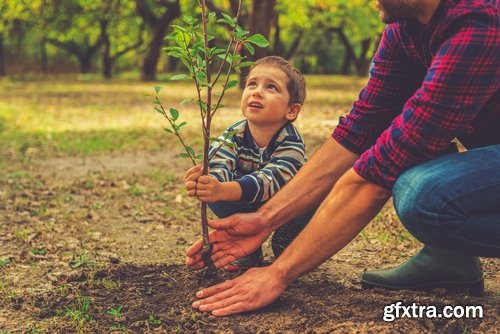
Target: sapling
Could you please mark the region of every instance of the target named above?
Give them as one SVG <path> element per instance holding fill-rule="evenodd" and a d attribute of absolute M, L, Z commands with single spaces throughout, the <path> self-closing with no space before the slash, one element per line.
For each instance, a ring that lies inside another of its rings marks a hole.
<path fill-rule="evenodd" d="M 211 124 L 216 111 L 223 107 L 222 100 L 227 90 L 238 86 L 239 80 L 231 80 L 230 76 L 234 69 L 238 72 L 241 68 L 251 66 L 253 62 L 247 61 L 239 54 L 242 47 L 246 48 L 250 54 L 254 55 L 254 45 L 260 47 L 266 47 L 270 44 L 262 34 L 251 35 L 238 24 L 238 20 L 241 4 L 240 0 L 236 16 L 232 17 L 223 12 L 218 20 L 215 13 L 208 11 L 205 0 L 200 0 L 201 15 L 200 19 L 189 16 L 183 16 L 184 26 L 172 25 L 174 31 L 165 38 L 174 45 L 165 48 L 168 55 L 179 59 L 186 67 L 187 73 L 173 76 L 170 80 L 179 80 L 191 78 L 196 88 L 196 98 L 184 100 L 181 104 L 193 102 L 197 105 L 200 113 L 201 127 L 203 138 L 203 154 L 197 154 L 193 147 L 189 146 L 181 135 L 181 130 L 188 123 L 179 121 L 180 113 L 178 109 L 172 107 L 167 110 L 163 106 L 159 96 L 161 86 L 154 86 L 155 93 L 154 98 L 155 110 L 167 119 L 169 125 L 164 130 L 178 139 L 185 151 L 180 156 L 189 159 L 193 165 L 197 165 L 197 160 L 202 160 L 203 169 L 202 174 L 207 176 L 210 157 L 209 152 L 210 142 L 219 141 L 220 145 L 235 145 L 229 141 L 230 134 L 222 138 L 211 138 Z M 201 202 L 201 212 L 202 238 L 203 242 L 202 257 L 211 275 L 216 275 L 216 267 L 211 259 L 212 247 L 208 237 L 207 210 L 207 204 Z M 227 26 L 229 33 L 229 40 L 227 46 L 223 48 L 215 45 L 214 36 L 208 33 L 208 24 L 217 24 Z"/>

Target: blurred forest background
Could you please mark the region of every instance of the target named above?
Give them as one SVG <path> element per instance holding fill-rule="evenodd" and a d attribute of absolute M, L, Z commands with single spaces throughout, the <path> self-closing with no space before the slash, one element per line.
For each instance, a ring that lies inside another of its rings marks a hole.
<path fill-rule="evenodd" d="M 164 39 L 171 29 L 170 25 L 179 23 L 183 15 L 192 15 L 199 12 L 198 0 L 0 0 L 0 76 L 21 76 L 28 79 L 33 75 L 57 75 L 73 73 L 105 78 L 117 77 L 147 81 L 158 80 L 162 74 L 182 71 L 182 64 L 175 59 L 167 57 L 161 49 L 167 45 Z M 366 75 L 383 28 L 373 0 L 243 0 L 239 24 L 252 34 L 259 33 L 267 37 L 271 44 L 267 49 L 258 49 L 250 59 L 255 59 L 268 55 L 279 55 L 290 60 L 306 74 L 325 74 Z M 208 0 L 207 3 L 212 11 L 236 15 L 238 0 Z M 218 28 L 214 28 L 216 37 L 223 43 L 227 35 Z"/>

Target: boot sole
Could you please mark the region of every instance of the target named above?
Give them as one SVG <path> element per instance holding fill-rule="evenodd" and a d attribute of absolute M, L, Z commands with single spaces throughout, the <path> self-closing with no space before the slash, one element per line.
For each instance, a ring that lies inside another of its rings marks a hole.
<path fill-rule="evenodd" d="M 382 288 L 393 290 L 428 290 L 437 288 L 456 289 L 467 289 L 470 295 L 477 296 L 484 296 L 484 278 L 476 281 L 469 282 L 445 281 L 419 285 L 407 286 L 404 287 L 387 285 L 365 281 L 362 278 L 361 282 L 361 286 L 363 289 Z"/>

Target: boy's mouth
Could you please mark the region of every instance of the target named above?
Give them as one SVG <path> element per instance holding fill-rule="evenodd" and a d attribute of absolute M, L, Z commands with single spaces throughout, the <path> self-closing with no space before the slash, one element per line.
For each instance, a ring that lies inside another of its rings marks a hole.
<path fill-rule="evenodd" d="M 251 101 L 248 105 L 248 107 L 253 108 L 262 109 L 264 107 L 261 103 L 252 101 L 252 103 Z"/>

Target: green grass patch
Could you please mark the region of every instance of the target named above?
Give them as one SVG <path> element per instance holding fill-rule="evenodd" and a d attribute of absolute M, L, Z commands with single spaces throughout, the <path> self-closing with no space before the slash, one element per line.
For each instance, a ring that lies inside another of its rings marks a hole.
<path fill-rule="evenodd" d="M 100 81 L 90 77 L 81 78 L 67 77 L 62 79 L 32 80 L 0 80 L 0 153 L 16 154 L 23 158 L 45 157 L 55 155 L 87 155 L 134 150 L 166 150 L 166 147 L 178 147 L 177 139 L 164 133 L 162 128 L 166 127 L 166 120 L 153 109 L 152 98 L 143 95 L 153 93 L 153 87 L 159 83 L 144 83 L 133 80 L 127 81 L 120 80 Z M 366 78 L 339 76 L 316 76 L 307 76 L 308 86 L 308 98 L 304 115 L 300 122 L 314 123 L 323 118 L 332 119 L 347 111 L 365 82 Z M 195 91 L 190 81 L 160 83 L 162 90 L 160 96 L 165 108 L 174 107 L 180 111 L 180 119 L 189 123 L 183 130 L 190 146 L 200 146 L 201 142 L 199 112 L 194 105 L 180 106 L 181 100 L 195 97 Z M 218 112 L 213 124 L 213 133 L 217 135 L 231 123 L 241 118 L 240 107 L 241 91 L 236 89 L 228 92 L 224 101 L 225 107 Z M 182 152 L 180 148 L 176 152 Z"/>

